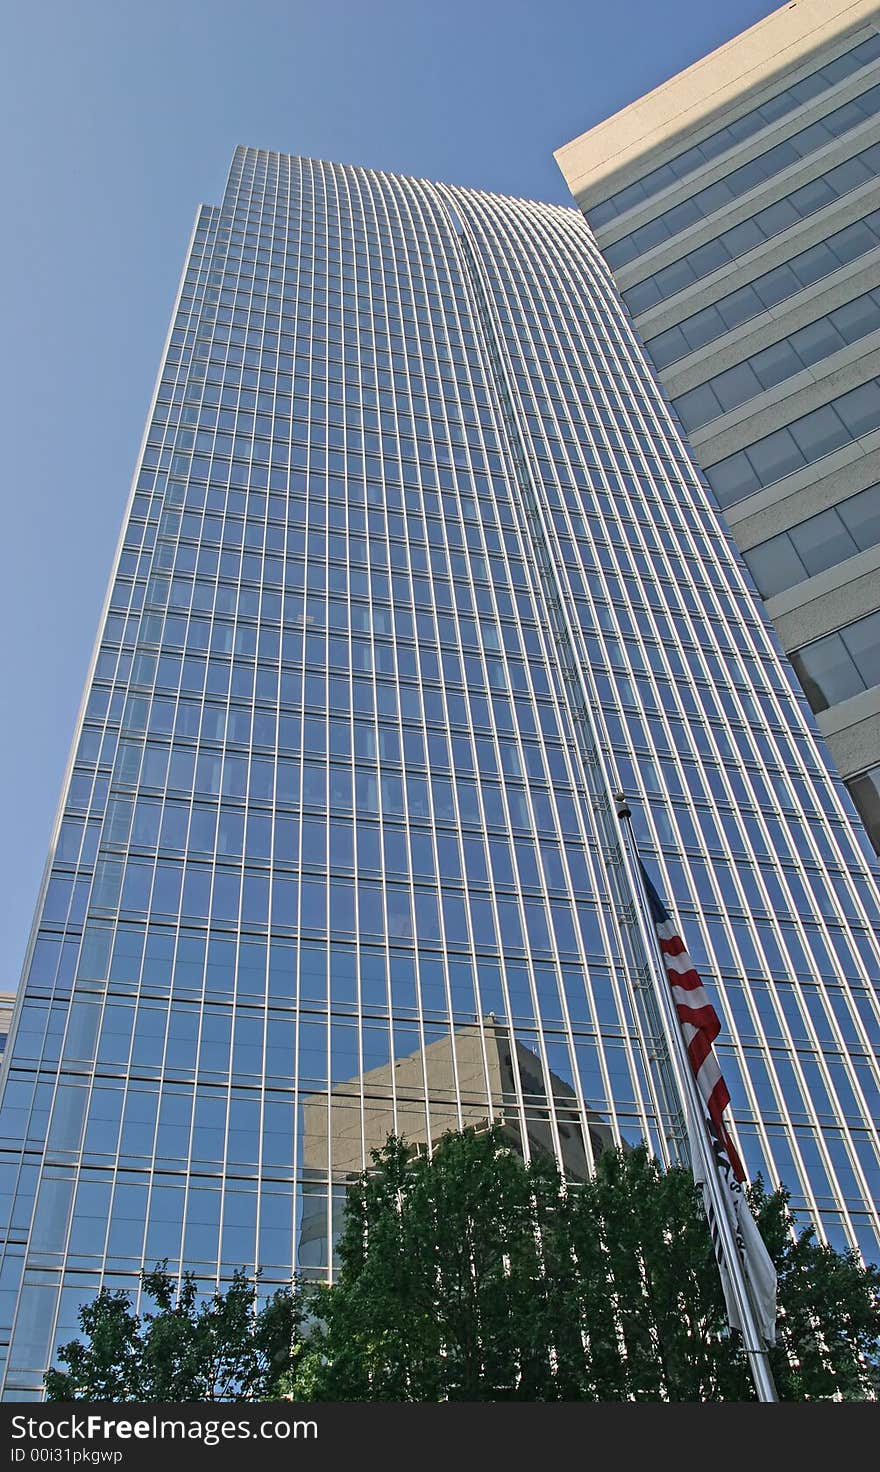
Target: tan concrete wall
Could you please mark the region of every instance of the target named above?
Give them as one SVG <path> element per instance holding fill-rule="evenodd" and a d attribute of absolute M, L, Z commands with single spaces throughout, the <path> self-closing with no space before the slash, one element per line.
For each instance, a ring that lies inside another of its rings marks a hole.
<path fill-rule="evenodd" d="M 759 211 L 790 192 L 824 176 L 832 167 L 860 153 L 880 140 L 880 119 L 876 116 L 865 120 L 840 138 L 835 139 L 729 204 L 720 212 L 698 222 L 615 270 L 615 279 L 621 292 L 649 277 L 701 245 L 713 240 L 723 231 L 749 219 Z M 751 256 L 763 259 L 769 242 L 762 242 L 729 264 L 737 275 L 740 261 L 747 265 Z M 833 228 L 837 228 L 836 200 L 824 212 L 835 221 Z M 793 225 L 784 233 L 790 241 L 798 225 Z M 876 208 L 876 180 L 872 204 Z M 728 171 L 732 165 L 728 157 Z"/>
<path fill-rule="evenodd" d="M 874 547 L 781 595 L 779 599 L 768 600 L 767 609 L 786 649 L 796 649 L 877 610 L 880 606 L 880 548 Z M 788 599 L 799 590 L 802 596 L 798 602 L 778 607 L 780 599 Z"/>
<path fill-rule="evenodd" d="M 817 718 L 819 728 L 825 737 L 837 767 L 844 777 L 854 776 L 876 765 L 880 751 L 880 687 L 874 687 L 821 713 Z"/>
<path fill-rule="evenodd" d="M 690 441 L 699 463 L 706 468 L 768 435 L 876 377 L 880 363 L 877 353 L 880 332 L 876 332 L 807 369 L 693 432 Z"/>
<path fill-rule="evenodd" d="M 740 520 L 774 508 L 779 514 L 778 531 L 812 513 L 814 509 L 823 509 L 802 494 L 820 480 L 827 480 L 840 473 L 839 493 L 824 505 L 832 504 L 856 489 L 860 476 L 855 467 L 861 457 L 873 454 L 880 446 L 880 429 L 843 446 L 838 450 L 747 497 L 723 513 L 734 535 Z M 782 506 L 787 501 L 791 503 L 783 512 Z M 812 509 L 804 509 L 809 504 Z"/>
<path fill-rule="evenodd" d="M 765 244 L 721 268 L 718 272 L 695 283 L 666 301 L 659 303 L 637 317 L 640 335 L 647 340 L 669 327 L 675 325 L 783 262 L 864 216 L 877 207 L 877 180 L 870 180 L 846 196 L 794 225 Z"/>
<path fill-rule="evenodd" d="M 866 90 L 866 73 L 862 70 L 838 82 L 774 123 L 767 124 L 752 137 L 735 145 L 735 166 L 739 168 L 861 94 Z M 661 191 L 630 207 L 625 214 L 601 224 L 595 231 L 603 249 L 700 189 L 727 178 L 731 168 L 731 152 L 722 152 L 717 159 L 707 161 L 678 181 L 673 181 Z M 833 59 L 834 52 L 850 48 L 851 38 L 847 37 L 781 80 L 784 86 L 791 85 L 801 73 L 808 74 L 819 64 Z M 689 135 L 665 149 L 672 157 L 698 139 Z M 751 98 L 747 107 L 737 105 L 731 109 L 730 119 L 754 106 L 760 99 Z M 698 130 L 703 136 L 729 120 L 719 117 L 711 127 Z M 778 79 L 763 89 L 769 95 L 779 84 Z M 639 174 L 634 164 L 633 173 Z"/>
<path fill-rule="evenodd" d="M 724 515 L 739 547 L 745 551 L 880 480 L 880 441 L 867 453 L 861 453 L 858 447 L 848 446 L 828 457 L 727 510 Z"/>
<path fill-rule="evenodd" d="M 793 74 L 816 50 L 880 19 L 880 8 L 875 0 L 797 0 L 784 6 L 632 104 L 555 151 L 554 156 L 573 194 L 582 208 L 598 201 L 671 156 L 677 141 L 687 132 L 690 143 L 719 123 L 726 108 L 732 117 L 754 106 L 764 85 L 786 72 Z"/>
<path fill-rule="evenodd" d="M 790 335 L 801 327 L 822 318 L 836 308 L 867 292 L 880 287 L 880 249 L 821 279 L 812 287 L 800 291 L 662 371 L 660 376 L 667 394 L 673 399 Z M 876 343 L 866 336 L 834 356 L 842 363 L 842 354 L 847 351 L 855 355 L 876 349 Z M 816 378 L 831 358 L 821 360 L 806 371 Z M 791 380 L 785 380 L 774 390 L 766 392 L 785 393 Z M 750 412 L 747 402 L 734 412 L 740 414 Z"/>
<path fill-rule="evenodd" d="M 491 1033 L 487 1033 L 485 1062 L 480 1030 L 476 1025 L 439 1039 L 422 1052 L 414 1052 L 354 1079 L 333 1086 L 328 1107 L 325 1096 L 316 1095 L 314 1103 L 304 1105 L 304 1169 L 326 1170 L 329 1141 L 332 1169 L 346 1174 L 360 1173 L 373 1150 L 382 1148 L 389 1133 L 399 1133 L 413 1145 L 423 1145 L 453 1128 L 485 1126 L 489 1121 L 492 1097 L 500 1102 L 501 1088 L 498 1048 Z M 456 1102 L 456 1078 L 461 1091 L 462 1112 L 460 1117 Z M 430 1121 L 426 1109 L 426 1071 L 430 1101 Z M 364 1102 L 363 1138 L 361 1131 L 361 1098 Z"/>

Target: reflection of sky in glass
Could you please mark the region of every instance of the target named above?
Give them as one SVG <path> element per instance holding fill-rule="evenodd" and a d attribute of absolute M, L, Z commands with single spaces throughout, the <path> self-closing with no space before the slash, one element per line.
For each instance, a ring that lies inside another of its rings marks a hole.
<path fill-rule="evenodd" d="M 76 1305 L 102 1283 L 133 1286 L 140 1263 L 165 1256 L 208 1280 L 260 1263 L 267 1288 L 289 1277 L 296 1251 L 307 1274 L 325 1276 L 347 1181 L 393 1127 L 423 1149 L 449 1126 L 499 1124 L 519 1151 L 551 1150 L 576 1178 L 606 1141 L 665 1146 L 671 1123 L 644 1043 L 639 944 L 625 900 L 608 792 L 619 780 L 632 799 L 640 843 L 724 1018 L 722 1058 L 747 1167 L 786 1184 L 832 1242 L 875 1251 L 876 1137 L 876 889 L 848 801 L 826 771 L 807 716 L 673 427 L 577 212 L 240 150 L 221 209 L 200 210 L 129 512 L 34 941 L 3 1105 L 7 1182 L 15 1213 L 0 1284 L 14 1333 L 8 1393 L 36 1388 L 49 1346 L 74 1331 Z"/>

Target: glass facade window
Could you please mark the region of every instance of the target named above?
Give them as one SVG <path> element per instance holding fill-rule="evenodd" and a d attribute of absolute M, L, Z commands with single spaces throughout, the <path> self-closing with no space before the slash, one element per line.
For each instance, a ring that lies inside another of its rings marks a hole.
<path fill-rule="evenodd" d="M 703 384 L 673 399 L 673 404 L 686 430 L 692 431 L 839 351 L 880 328 L 880 289 L 855 298 L 739 363 L 710 378 Z"/>
<path fill-rule="evenodd" d="M 0 1110 L 0 1153 L 12 1208 L 2 1247 L 5 1394 L 36 1395 L 53 1346 L 76 1331 L 76 1305 L 103 1284 L 137 1290 L 137 1270 L 163 1257 L 210 1289 L 242 1266 L 270 1291 L 297 1267 L 310 1280 L 328 1277 L 348 1184 L 392 1129 L 425 1149 L 448 1128 L 499 1122 L 522 1155 L 549 1150 L 576 1181 L 608 1144 L 645 1142 L 674 1159 L 676 1116 L 641 979 L 646 965 L 609 796 L 621 784 L 631 797 L 641 848 L 672 904 L 725 1022 L 723 1067 L 734 1097 L 738 1142 L 751 1171 L 784 1181 L 818 1231 L 869 1244 L 880 1226 L 864 1173 L 877 1167 L 878 892 L 863 836 L 657 382 L 653 379 L 585 222 L 576 211 L 257 150 L 238 149 L 221 205 L 199 210 L 134 484 L 31 940 Z M 822 1069 L 830 1108 L 801 1087 L 806 1067 Z"/>
<path fill-rule="evenodd" d="M 812 709 L 818 712 L 880 683 L 880 611 L 857 620 L 848 626 L 810 643 L 791 655 L 792 663 L 803 686 Z"/>
<path fill-rule="evenodd" d="M 743 555 L 762 597 L 771 597 L 829 568 L 837 565 L 859 552 L 880 544 L 880 485 L 874 484 L 840 503 L 757 545 Z"/>
<path fill-rule="evenodd" d="M 625 265 L 703 219 L 707 219 L 771 178 L 877 114 L 880 109 L 880 85 L 876 85 L 732 171 L 608 246 L 602 250 L 613 270 Z"/>
<path fill-rule="evenodd" d="M 612 195 L 589 210 L 589 220 L 593 229 L 597 229 L 657 194 L 756 135 L 863 68 L 869 66 L 880 58 L 880 37 L 874 32 L 842 55 L 781 91 L 760 105 Z"/>
<path fill-rule="evenodd" d="M 799 188 L 685 254 L 675 261 L 623 291 L 622 296 L 630 311 L 636 316 L 708 276 L 799 222 L 874 179 L 880 171 L 880 144 L 875 144 L 837 165 L 819 178 Z"/>
<path fill-rule="evenodd" d="M 814 463 L 836 450 L 880 428 L 880 379 L 873 379 L 763 438 L 707 468 L 706 475 L 720 505 L 726 507 L 736 503 L 797 470 Z"/>
<path fill-rule="evenodd" d="M 778 303 L 880 246 L 880 211 L 873 211 L 861 220 L 855 222 L 781 264 L 661 333 L 645 341 L 656 368 L 661 369 L 721 337 L 743 323 L 763 314 Z"/>

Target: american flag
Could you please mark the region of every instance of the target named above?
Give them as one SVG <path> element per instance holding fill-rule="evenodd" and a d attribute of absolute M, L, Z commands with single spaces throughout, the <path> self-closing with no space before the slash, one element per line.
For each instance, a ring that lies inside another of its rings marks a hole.
<path fill-rule="evenodd" d="M 668 912 L 644 868 L 640 863 L 647 898 L 686 1045 L 690 1065 L 714 1131 L 728 1158 L 736 1180 L 742 1183 L 747 1178 L 723 1118 L 730 1096 L 712 1047 L 720 1031 L 720 1021 Z"/>
<path fill-rule="evenodd" d="M 746 1175 L 723 1118 L 730 1096 L 712 1047 L 720 1031 L 720 1022 L 678 931 L 639 859 L 643 882 L 694 1078 L 708 1116 L 714 1163 L 723 1187 L 722 1200 L 743 1265 L 759 1332 L 767 1344 L 774 1344 L 776 1313 L 776 1272 L 748 1204 L 743 1187 Z M 691 1144 L 695 1178 L 703 1188 L 704 1202 L 720 1271 L 731 1327 L 742 1329 L 719 1236 L 713 1205 L 700 1165 L 700 1152 Z M 688 1109 L 688 1129 L 693 1143 L 695 1123 Z"/>

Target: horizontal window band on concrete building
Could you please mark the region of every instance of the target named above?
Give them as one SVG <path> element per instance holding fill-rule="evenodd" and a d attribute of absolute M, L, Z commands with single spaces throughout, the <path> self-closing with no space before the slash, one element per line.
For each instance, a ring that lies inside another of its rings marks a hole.
<path fill-rule="evenodd" d="M 791 660 L 812 709 L 818 713 L 880 683 L 880 610 L 857 620 L 850 625 L 814 641 L 791 654 Z"/>
<path fill-rule="evenodd" d="M 874 34 L 825 66 L 808 75 L 744 115 L 617 192 L 588 211 L 589 222 L 595 230 L 664 190 L 769 127 L 880 57 L 880 35 Z"/>
<path fill-rule="evenodd" d="M 728 333 L 846 265 L 880 246 L 880 210 L 874 210 L 863 219 L 852 223 L 823 241 L 819 242 L 656 336 L 646 339 L 646 346 L 657 368 L 662 369 Z"/>
<path fill-rule="evenodd" d="M 761 596 L 769 598 L 845 561 L 857 553 L 880 544 L 880 484 L 874 484 L 838 504 L 755 546 L 743 555 Z"/>
<path fill-rule="evenodd" d="M 836 166 L 826 174 L 805 184 L 709 241 L 702 244 L 652 275 L 622 292 L 623 299 L 631 312 L 636 315 L 673 296 L 832 203 L 877 176 L 880 171 L 880 144 L 873 145 Z"/>
<path fill-rule="evenodd" d="M 727 176 L 715 181 L 605 248 L 604 253 L 612 268 L 623 266 L 702 220 L 709 218 L 761 184 L 817 151 L 833 140 L 844 136 L 854 128 L 880 111 L 880 84 L 856 98 L 852 99 L 787 139 L 781 141 L 761 155 L 742 164 Z"/>
<path fill-rule="evenodd" d="M 880 288 L 854 298 L 763 349 L 671 401 L 686 430 L 693 431 L 784 382 L 880 328 Z"/>
<path fill-rule="evenodd" d="M 834 400 L 707 468 L 705 473 L 720 505 L 728 507 L 880 427 L 880 379 L 872 379 Z"/>

